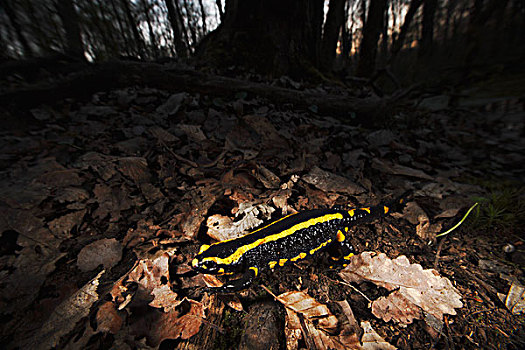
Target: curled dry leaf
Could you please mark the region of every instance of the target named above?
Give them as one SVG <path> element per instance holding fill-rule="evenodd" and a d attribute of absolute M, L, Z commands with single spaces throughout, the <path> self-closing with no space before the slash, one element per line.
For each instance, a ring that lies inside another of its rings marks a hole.
<path fill-rule="evenodd" d="M 362 344 L 361 349 L 370 350 L 393 350 L 398 349 L 389 343 L 376 332 L 368 321 L 361 322 L 361 326 L 364 332 L 361 340 Z"/>
<path fill-rule="evenodd" d="M 425 241 L 429 240 L 433 240 L 438 232 L 440 231 L 442 226 L 441 223 L 435 224 L 431 224 L 428 216 L 424 210 L 415 202 L 408 202 L 403 211 L 403 214 L 395 214 L 406 219 L 413 224 L 417 224 L 416 229 L 416 234 Z"/>
<path fill-rule="evenodd" d="M 234 222 L 231 218 L 218 214 L 208 217 L 207 222 L 208 230 L 207 234 L 212 238 L 218 241 L 239 237 L 247 233 L 247 231 L 262 224 L 264 221 L 258 218 L 259 214 L 261 214 L 265 220 L 269 219 L 271 214 L 276 209 L 264 204 L 254 205 L 242 203 L 241 204 L 235 216 L 245 215 L 242 219 Z"/>
<path fill-rule="evenodd" d="M 411 264 L 404 255 L 392 260 L 383 253 L 377 255 L 372 252 L 364 252 L 351 258 L 348 266 L 339 274 L 345 281 L 350 282 L 370 281 L 390 291 L 397 290 L 386 297 L 382 297 L 372 303 L 372 311 L 374 315 L 387 321 L 392 320 L 405 325 L 411 323 L 414 318 L 421 318 L 422 314 L 415 311 L 419 308 L 426 313 L 428 313 L 441 320 L 444 314 L 456 315 L 455 308 L 462 308 L 461 296 L 449 279 L 442 277 L 433 269 L 424 269 L 418 264 Z"/>
<path fill-rule="evenodd" d="M 335 349 L 340 350 L 353 348 L 354 342 L 348 343 L 350 333 L 353 333 L 349 329 L 343 328 L 342 332 L 338 335 L 334 334 L 338 327 L 338 320 L 330 311 L 326 305 L 318 302 L 306 293 L 298 291 L 294 291 L 284 293 L 278 296 L 277 300 L 284 304 L 287 312 L 285 333 L 287 341 L 287 349 L 297 349 L 299 340 L 302 333 L 309 348 L 324 349 Z M 304 318 L 304 322 L 301 322 L 299 315 Z"/>
<path fill-rule="evenodd" d="M 506 296 L 504 294 L 498 293 L 498 296 L 500 299 L 511 313 L 517 315 L 523 313 L 525 310 L 525 287 L 516 282 L 513 282 Z"/>
<path fill-rule="evenodd" d="M 326 305 L 318 302 L 306 293 L 299 291 L 292 291 L 281 294 L 277 298 L 277 300 L 282 303 L 288 308 L 292 309 L 294 311 L 303 315 L 307 318 L 313 319 L 314 318 L 319 321 L 319 326 L 325 330 L 332 331 L 336 329 L 337 325 L 337 319 L 330 311 Z"/>
<path fill-rule="evenodd" d="M 89 271 L 93 270 L 102 264 L 107 269 L 111 268 L 117 264 L 122 258 L 122 246 L 116 239 L 112 238 L 113 239 L 102 239 L 94 242 L 84 247 L 79 253 L 77 259 L 77 265 L 81 271 Z"/>

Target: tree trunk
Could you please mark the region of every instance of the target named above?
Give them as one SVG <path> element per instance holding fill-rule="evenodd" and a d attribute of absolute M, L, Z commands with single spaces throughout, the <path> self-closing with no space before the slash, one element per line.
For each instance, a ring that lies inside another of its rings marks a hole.
<path fill-rule="evenodd" d="M 391 56 L 390 61 L 392 61 L 401 49 L 408 33 L 409 28 L 416 13 L 419 8 L 423 2 L 423 0 L 412 0 L 410 4 L 409 8 L 405 16 L 404 22 L 401 28 L 396 40 L 392 43 Z"/>
<path fill-rule="evenodd" d="M 206 14 L 203 2 L 202 0 L 199 0 L 200 12 L 201 12 L 202 28 L 202 35 L 204 35 L 207 33 L 206 18 Z"/>
<path fill-rule="evenodd" d="M 176 50 L 178 57 L 184 58 L 188 57 L 188 49 L 182 37 L 181 27 L 179 23 L 177 13 L 175 8 L 173 4 L 173 0 L 165 0 L 166 5 L 168 10 L 168 17 L 173 31 Z"/>
<path fill-rule="evenodd" d="M 152 20 L 149 14 L 149 6 L 147 1 L 146 0 L 142 0 L 143 9 L 145 17 L 151 44 L 150 43 L 151 48 L 154 58 L 158 58 L 159 56 L 158 48 L 157 43 L 156 36 L 153 29 Z"/>
<path fill-rule="evenodd" d="M 65 53 L 70 56 L 83 60 L 85 59 L 83 46 L 77 13 L 71 0 L 57 0 L 57 11 L 62 23 L 65 32 L 66 42 L 66 48 Z"/>
<path fill-rule="evenodd" d="M 216 0 L 216 5 L 218 9 L 220 20 L 222 22 L 224 18 L 224 10 L 223 12 L 222 4 L 220 0 Z"/>
<path fill-rule="evenodd" d="M 137 24 L 135 22 L 128 0 L 121 0 L 121 2 L 125 10 L 128 21 L 133 34 L 136 47 L 136 49 L 140 57 L 140 58 L 145 59 L 144 44 L 141 36 L 138 30 Z"/>
<path fill-rule="evenodd" d="M 174 0 L 175 2 L 176 11 L 180 26 L 181 26 L 181 30 L 184 37 L 185 42 L 190 54 L 191 54 L 191 48 L 188 36 L 188 32 L 185 24 L 184 23 L 184 19 L 182 15 L 182 12 L 180 7 L 179 0 Z"/>
<path fill-rule="evenodd" d="M 130 47 L 122 19 L 119 13 L 119 11 L 115 3 L 115 0 L 111 0 L 111 4 L 114 15 L 118 25 L 119 30 L 123 43 L 125 47 L 125 51 L 126 55 L 130 55 L 129 49 Z"/>
<path fill-rule="evenodd" d="M 349 9 L 351 0 L 348 0 L 346 4 L 344 12 L 345 18 L 343 23 L 342 38 L 342 55 L 345 63 L 350 56 L 352 49 L 352 43 L 353 37 L 352 33 L 354 24 L 352 18 L 352 24 L 350 28 L 348 28 L 349 16 Z"/>
<path fill-rule="evenodd" d="M 284 74 L 296 77 L 304 77 L 306 70 L 319 66 L 319 58 L 323 17 L 323 0 L 306 0 L 302 1 L 288 0 L 227 0 L 226 5 L 224 19 L 218 28 L 202 40 L 197 51 L 197 58 L 201 64 L 218 67 L 243 66 L 273 76 L 279 76 Z"/>
<path fill-rule="evenodd" d="M 496 15 L 505 9 L 509 0 L 492 0 L 485 4 L 483 10 L 476 6 L 474 9 L 474 13 L 468 28 L 467 33 L 468 46 L 466 55 L 464 61 L 464 70 L 463 68 L 464 79 L 467 79 L 475 62 L 475 60 L 479 53 L 481 43 L 480 40 L 480 34 L 484 25 L 492 16 Z"/>
<path fill-rule="evenodd" d="M 419 51 L 418 53 L 420 57 L 427 56 L 431 54 L 433 45 L 434 29 L 434 19 L 435 13 L 437 6 L 437 0 L 425 0 L 423 6 L 422 34 L 421 37 Z"/>
<path fill-rule="evenodd" d="M 374 73 L 378 42 L 383 27 L 384 19 L 384 13 L 386 9 L 387 0 L 371 0 L 365 25 L 363 31 L 363 37 L 360 48 L 360 55 L 356 71 L 356 75 L 362 77 L 369 77 Z"/>
<path fill-rule="evenodd" d="M 388 4 L 385 10 L 384 14 L 384 18 L 382 27 L 381 40 L 381 44 L 380 61 L 383 66 L 386 64 L 388 53 L 388 31 L 389 13 Z"/>
<path fill-rule="evenodd" d="M 193 12 L 189 5 L 187 0 L 183 0 L 183 4 L 187 15 L 187 27 L 189 30 L 191 34 L 192 40 L 192 46 L 195 46 L 198 41 L 196 28 L 194 24 L 191 19 L 191 15 L 189 15 Z"/>
<path fill-rule="evenodd" d="M 346 0 L 330 0 L 328 14 L 327 12 L 326 21 L 324 27 L 322 43 L 321 56 L 322 57 L 321 68 L 331 71 L 336 53 L 337 44 L 343 23 L 345 18 L 344 13 L 345 4 Z"/>
<path fill-rule="evenodd" d="M 16 13 L 11 6 L 10 0 L 5 0 L 0 2 L 0 6 L 4 9 L 9 19 L 10 23 L 14 30 L 16 34 L 17 38 L 21 45 L 23 50 L 23 54 L 27 57 L 33 57 L 33 51 L 31 48 L 22 31 L 22 29 L 17 17 Z"/>

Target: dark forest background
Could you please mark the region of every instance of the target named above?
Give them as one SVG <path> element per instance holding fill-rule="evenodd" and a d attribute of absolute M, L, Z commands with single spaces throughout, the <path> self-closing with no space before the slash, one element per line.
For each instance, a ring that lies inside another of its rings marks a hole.
<path fill-rule="evenodd" d="M 253 0 L 248 1 L 230 0 L 112 0 L 106 1 L 94 0 L 2 0 L 0 4 L 0 55 L 2 61 L 43 57 L 58 57 L 97 62 L 116 59 L 128 59 L 146 61 L 185 60 L 193 56 L 195 64 L 220 68 L 243 67 L 271 76 L 289 75 L 295 78 L 323 77 L 334 71 L 344 77 L 373 77 L 384 72 L 394 85 L 447 78 L 463 81 L 475 75 L 479 66 L 500 72 L 504 67 L 524 60 L 525 50 L 525 3 L 520 0 L 314 0 L 295 1 Z"/>

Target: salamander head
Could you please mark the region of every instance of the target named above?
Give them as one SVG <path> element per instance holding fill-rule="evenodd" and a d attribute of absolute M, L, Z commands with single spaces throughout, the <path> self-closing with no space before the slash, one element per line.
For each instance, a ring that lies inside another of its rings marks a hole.
<path fill-rule="evenodd" d="M 209 245 L 202 245 L 199 252 L 191 262 L 191 265 L 193 269 L 201 273 L 210 274 L 222 274 L 226 272 L 230 272 L 232 265 L 224 264 L 218 254 L 220 250 L 218 246 L 213 246 L 211 250 Z"/>

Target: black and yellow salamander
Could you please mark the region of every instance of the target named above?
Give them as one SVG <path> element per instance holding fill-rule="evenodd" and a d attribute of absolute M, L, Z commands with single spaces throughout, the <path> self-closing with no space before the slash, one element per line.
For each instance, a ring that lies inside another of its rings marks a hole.
<path fill-rule="evenodd" d="M 209 289 L 214 292 L 224 292 L 235 291 L 247 288 L 252 282 L 263 270 L 272 269 L 312 256 L 332 245 L 336 245 L 341 248 L 344 260 L 350 259 L 353 254 L 354 250 L 348 239 L 349 231 L 351 227 L 386 215 L 401 208 L 406 200 L 406 193 L 397 199 L 386 204 L 350 209 L 318 209 L 301 212 L 286 216 L 241 237 L 201 246 L 200 250 L 191 263 L 192 268 L 200 273 L 220 275 L 243 272 L 243 277 L 226 282 L 223 286 Z"/>

